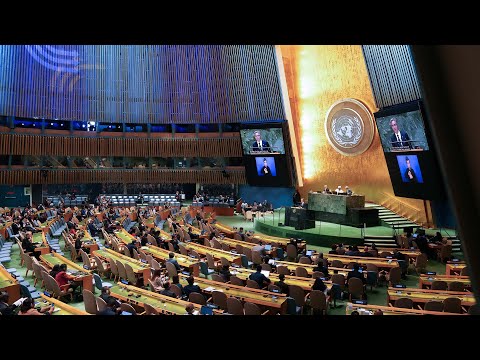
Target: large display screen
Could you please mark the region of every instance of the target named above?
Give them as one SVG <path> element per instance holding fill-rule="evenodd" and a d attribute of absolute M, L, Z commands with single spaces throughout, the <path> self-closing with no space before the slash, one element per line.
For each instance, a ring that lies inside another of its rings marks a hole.
<path fill-rule="evenodd" d="M 240 130 L 243 152 L 246 155 L 251 155 L 266 154 L 270 153 L 275 154 L 285 154 L 283 135 L 281 127 L 275 128 L 256 128 L 249 128 Z"/>
<path fill-rule="evenodd" d="M 424 123 L 425 114 L 421 101 L 415 101 L 386 108 L 374 114 L 393 188 L 396 196 L 423 199 L 437 199 L 445 197 L 443 184 L 436 157 L 433 150 L 428 129 Z"/>
<path fill-rule="evenodd" d="M 376 118 L 377 126 L 384 152 L 395 152 L 408 150 L 413 151 L 428 151 L 429 147 L 426 136 L 421 111 L 417 110 L 404 112 L 387 116 Z"/>
<path fill-rule="evenodd" d="M 270 156 L 244 156 L 247 179 L 250 185 L 263 186 L 290 186 L 289 176 L 286 164 L 286 159 L 285 155 L 274 155 Z"/>

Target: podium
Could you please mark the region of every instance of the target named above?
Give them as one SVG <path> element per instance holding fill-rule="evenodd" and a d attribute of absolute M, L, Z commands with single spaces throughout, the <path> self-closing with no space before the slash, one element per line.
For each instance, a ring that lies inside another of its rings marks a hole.
<path fill-rule="evenodd" d="M 373 208 L 365 208 L 365 196 L 361 195 L 347 195 L 325 194 L 318 192 L 313 192 L 308 194 L 308 209 L 314 212 L 314 219 L 316 220 L 351 226 L 357 227 L 361 227 L 365 224 L 367 226 L 377 226 L 379 222 L 378 215 L 378 210 Z"/>
<path fill-rule="evenodd" d="M 298 207 L 286 207 L 285 216 L 285 226 L 291 226 L 298 230 L 308 229 L 311 228 L 315 228 L 315 213 L 312 211 L 304 208 Z"/>

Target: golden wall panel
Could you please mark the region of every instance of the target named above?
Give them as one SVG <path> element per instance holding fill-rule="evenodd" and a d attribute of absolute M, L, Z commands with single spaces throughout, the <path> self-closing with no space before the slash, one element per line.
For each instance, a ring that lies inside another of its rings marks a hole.
<path fill-rule="evenodd" d="M 344 98 L 353 98 L 363 102 L 372 113 L 377 112 L 363 55 L 359 45 L 327 45 L 292 46 L 281 46 L 285 67 L 290 100 L 302 166 L 304 185 L 300 190 L 301 195 L 306 198 L 309 190 L 321 190 L 326 183 L 331 189 L 347 185 L 356 193 L 364 194 L 367 200 L 393 208 L 398 212 L 418 222 L 425 222 L 425 214 L 422 200 L 410 199 L 395 197 L 378 134 L 376 131 L 371 145 L 366 152 L 358 156 L 348 157 L 336 152 L 328 142 L 324 128 L 325 117 L 330 106 L 337 101 Z"/>

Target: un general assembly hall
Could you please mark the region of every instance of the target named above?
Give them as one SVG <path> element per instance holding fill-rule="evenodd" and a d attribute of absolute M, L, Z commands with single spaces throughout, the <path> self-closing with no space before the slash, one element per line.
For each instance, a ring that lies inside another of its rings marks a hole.
<path fill-rule="evenodd" d="M 472 46 L 363 45 L 0 45 L 0 320 L 25 315 L 121 316 L 170 315 L 269 317 L 273 315 L 310 317 L 399 315 L 464 316 L 477 315 L 480 266 L 477 224 L 479 217 L 477 113 L 480 47 Z"/>

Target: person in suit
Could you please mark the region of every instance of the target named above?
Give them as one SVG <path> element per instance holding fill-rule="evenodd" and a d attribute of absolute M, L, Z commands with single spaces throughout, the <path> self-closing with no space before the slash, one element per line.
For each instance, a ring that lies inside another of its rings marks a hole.
<path fill-rule="evenodd" d="M 88 230 L 89 230 L 92 237 L 95 237 L 97 235 L 98 229 L 93 222 L 92 218 L 91 220 L 90 218 L 88 221 Z"/>
<path fill-rule="evenodd" d="M 353 191 L 347 186 L 345 186 L 345 191 L 347 195 L 352 195 L 353 193 Z"/>
<path fill-rule="evenodd" d="M 175 267 L 177 271 L 179 271 L 181 270 L 180 266 L 175 258 L 175 256 L 173 252 L 170 252 L 169 255 L 169 259 L 166 261 L 172 263 Z"/>
<path fill-rule="evenodd" d="M 305 208 L 306 209 L 308 205 L 304 200 L 302 197 L 301 200 L 299 204 L 299 207 Z"/>
<path fill-rule="evenodd" d="M 353 277 L 361 279 L 364 285 L 366 282 L 366 280 L 362 272 L 361 274 L 359 270 L 360 268 L 358 263 L 355 263 L 352 271 L 349 272 L 347 276 L 347 283 L 349 279 Z"/>
<path fill-rule="evenodd" d="M 194 278 L 193 276 L 189 276 L 187 279 L 188 285 L 186 285 L 183 289 L 184 293 L 187 298 L 189 297 L 190 293 L 195 292 L 200 294 L 202 293 L 200 288 L 199 286 L 194 284 Z"/>
<path fill-rule="evenodd" d="M 252 143 L 251 152 L 255 152 L 266 151 L 271 152 L 271 148 L 268 142 L 261 139 L 261 136 L 260 131 L 255 131 L 254 134 L 255 141 Z"/>
<path fill-rule="evenodd" d="M 257 282 L 260 288 L 264 288 L 263 287 L 268 285 L 271 281 L 265 275 L 261 273 L 262 269 L 262 265 L 258 265 L 256 269 L 256 272 L 251 274 L 249 277 L 250 280 L 253 280 Z"/>
<path fill-rule="evenodd" d="M 418 181 L 415 173 L 412 167 L 411 166 L 410 161 L 408 157 L 406 157 L 406 162 L 407 168 L 405 171 L 405 177 L 409 183 L 417 183 Z"/>
<path fill-rule="evenodd" d="M 171 297 L 175 298 L 177 297 L 175 293 L 170 289 L 170 282 L 167 281 L 164 285 L 164 290 L 161 291 L 160 294 Z"/>
<path fill-rule="evenodd" d="M 267 161 L 264 157 L 263 164 L 263 166 L 260 171 L 259 175 L 262 176 L 272 176 L 272 173 L 270 168 L 267 163 Z"/>
<path fill-rule="evenodd" d="M 393 133 L 390 140 L 391 140 L 391 146 L 394 148 L 400 148 L 407 147 L 411 149 L 412 148 L 411 141 L 408 134 L 404 131 L 399 130 L 397 123 L 397 119 L 393 117 L 390 121 L 390 125 L 393 131 Z"/>
<path fill-rule="evenodd" d="M 299 192 L 297 188 L 294 194 L 292 199 L 293 201 L 293 205 L 296 206 L 299 202 L 300 204 L 301 196 Z"/>
<path fill-rule="evenodd" d="M 129 250 L 131 258 L 132 256 L 133 258 L 133 252 L 136 250 L 137 246 L 136 247 L 137 242 L 136 240 L 132 240 L 132 242 L 126 245 Z"/>
<path fill-rule="evenodd" d="M 107 307 L 103 310 L 98 313 L 98 315 L 118 315 L 120 311 L 120 307 L 119 309 L 116 299 L 113 297 L 109 297 L 107 303 Z"/>
<path fill-rule="evenodd" d="M 283 274 L 281 274 L 277 277 L 279 277 L 279 281 L 278 281 L 273 284 L 277 286 L 281 289 L 281 293 L 286 294 L 288 297 L 289 293 L 289 287 L 285 282 L 285 275 Z"/>
<path fill-rule="evenodd" d="M 325 183 L 324 188 L 322 192 L 324 194 L 331 194 L 331 192 L 327 185 Z"/>

